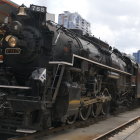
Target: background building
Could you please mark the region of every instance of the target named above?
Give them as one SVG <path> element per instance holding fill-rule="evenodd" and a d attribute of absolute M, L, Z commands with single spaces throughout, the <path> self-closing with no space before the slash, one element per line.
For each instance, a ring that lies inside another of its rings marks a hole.
<path fill-rule="evenodd" d="M 76 13 L 71 13 L 68 11 L 64 11 L 64 13 L 60 14 L 59 13 L 58 20 L 58 24 L 62 25 L 67 28 L 70 29 L 79 29 L 83 31 L 83 34 L 87 34 L 85 33 L 91 34 L 90 27 L 90 23 L 88 22 L 84 19 L 77 13 L 75 12 Z"/>
<path fill-rule="evenodd" d="M 135 53 L 133 53 L 133 55 L 135 58 L 136 62 L 140 63 L 140 50 L 139 50 Z"/>
<path fill-rule="evenodd" d="M 14 12 L 18 7 L 18 5 L 13 2 L 9 0 L 0 0 L 0 23 L 4 21 L 5 17 L 9 17 L 9 15 L 11 12 L 12 10 Z"/>
<path fill-rule="evenodd" d="M 4 23 L 3 22 L 5 18 L 11 16 L 9 15 L 11 12 L 15 12 L 19 6 L 19 5 L 10 0 L 0 0 L 0 23 Z M 56 21 L 55 20 L 55 15 L 47 12 L 46 15 L 46 20 Z"/>
<path fill-rule="evenodd" d="M 55 14 L 52 14 L 47 12 L 46 15 L 46 20 L 48 21 L 49 20 L 55 22 Z"/>

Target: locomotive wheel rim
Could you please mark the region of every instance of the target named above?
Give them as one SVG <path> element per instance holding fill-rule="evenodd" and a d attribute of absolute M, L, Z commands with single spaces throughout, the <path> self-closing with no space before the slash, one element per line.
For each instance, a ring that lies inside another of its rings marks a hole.
<path fill-rule="evenodd" d="M 80 108 L 79 112 L 79 116 L 81 120 L 85 120 L 84 121 L 88 119 L 90 115 L 92 106 L 90 105 Z"/>
<path fill-rule="evenodd" d="M 100 115 L 102 112 L 103 108 L 103 104 L 101 103 L 96 103 L 92 105 L 91 114 L 92 117 L 96 117 Z"/>
<path fill-rule="evenodd" d="M 102 109 L 101 114 L 103 115 L 107 115 L 109 111 L 109 102 L 106 102 L 102 103 Z M 109 96 L 109 93 L 107 88 L 105 88 L 102 94 L 105 96 Z"/>
<path fill-rule="evenodd" d="M 96 114 L 94 110 L 96 109 L 94 109 L 96 105 L 97 104 L 92 104 L 91 112 L 91 116 L 94 117 L 96 117 Z"/>
<path fill-rule="evenodd" d="M 105 102 L 104 104 L 103 102 L 101 114 L 103 115 L 107 115 L 109 112 L 109 102 Z"/>
<path fill-rule="evenodd" d="M 78 114 L 76 112 L 74 115 L 68 116 L 67 120 L 67 124 L 72 124 L 76 121 Z"/>

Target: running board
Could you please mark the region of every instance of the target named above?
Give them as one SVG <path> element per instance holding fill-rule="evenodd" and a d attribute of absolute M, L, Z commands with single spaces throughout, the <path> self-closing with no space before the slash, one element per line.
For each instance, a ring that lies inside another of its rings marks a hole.
<path fill-rule="evenodd" d="M 31 89 L 31 87 L 18 86 L 14 86 L 4 85 L 0 85 L 0 88 L 5 88 L 18 89 Z"/>
<path fill-rule="evenodd" d="M 73 66 L 74 64 L 74 58 L 78 58 L 82 60 L 86 60 L 84 61 L 90 62 L 94 64 L 104 68 L 107 69 L 120 73 L 128 75 L 132 76 L 131 75 L 133 74 L 124 71 L 122 70 L 117 69 L 113 67 L 109 66 L 105 64 L 103 64 L 99 62 L 97 62 L 93 60 L 87 58 L 74 54 L 73 54 L 72 58 L 72 62 L 71 63 L 63 61 L 49 61 L 49 64 L 59 64 Z"/>
<path fill-rule="evenodd" d="M 38 131 L 36 130 L 24 129 L 17 129 L 16 132 L 21 133 L 25 133 L 32 134 Z"/>

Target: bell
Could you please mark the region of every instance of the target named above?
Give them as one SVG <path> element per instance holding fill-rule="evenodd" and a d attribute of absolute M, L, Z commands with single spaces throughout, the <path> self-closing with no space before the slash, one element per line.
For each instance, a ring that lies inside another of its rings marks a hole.
<path fill-rule="evenodd" d="M 22 4 L 19 8 L 19 11 L 17 15 L 22 16 L 26 16 L 27 15 L 26 11 L 26 7 L 23 5 Z"/>

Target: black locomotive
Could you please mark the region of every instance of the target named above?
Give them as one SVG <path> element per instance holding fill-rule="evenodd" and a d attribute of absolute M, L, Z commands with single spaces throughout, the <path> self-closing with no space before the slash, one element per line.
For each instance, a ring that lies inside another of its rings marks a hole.
<path fill-rule="evenodd" d="M 120 106 L 132 106 L 136 99 L 140 97 L 138 81 L 139 81 L 139 70 L 138 64 L 133 61 L 125 54 L 123 54 L 116 49 L 112 49 L 108 44 L 93 36 L 80 34 L 77 32 L 67 29 L 62 26 L 49 21 L 46 22 L 46 8 L 32 5 L 28 9 L 23 5 L 19 7 L 19 8 L 16 14 L 11 14 L 11 22 L 1 25 L 0 58 L 0 131 L 6 133 L 22 132 L 27 133 L 31 133 L 63 123 L 73 124 L 77 118 L 84 120 L 88 119 L 89 116 L 96 117 L 103 115 L 118 108 Z"/>

